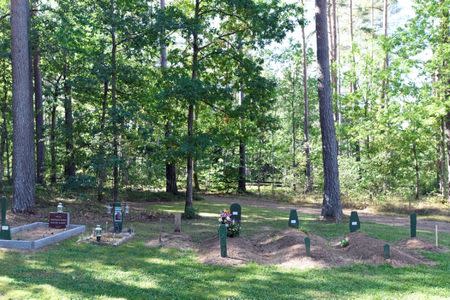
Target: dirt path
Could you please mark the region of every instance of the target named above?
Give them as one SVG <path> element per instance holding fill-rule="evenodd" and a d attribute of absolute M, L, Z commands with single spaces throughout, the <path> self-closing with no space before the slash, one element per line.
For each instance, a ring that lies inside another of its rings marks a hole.
<path fill-rule="evenodd" d="M 204 195 L 203 197 L 208 200 L 230 204 L 235 202 L 239 202 L 242 205 L 254 206 L 264 208 L 272 208 L 282 210 L 296 209 L 307 214 L 320 215 L 321 210 L 317 207 L 305 206 L 298 206 L 294 204 L 282 203 L 272 201 L 266 198 L 255 198 L 247 196 L 226 196 Z M 394 226 L 409 227 L 409 217 L 397 216 L 392 216 L 378 215 L 370 213 L 357 211 L 361 220 L 376 223 Z M 450 233 L 450 223 L 445 222 L 421 220 L 419 215 L 417 226 L 418 230 L 435 231 L 435 225 L 438 225 L 440 231 Z M 350 215 L 351 210 L 345 209 L 343 214 Z"/>

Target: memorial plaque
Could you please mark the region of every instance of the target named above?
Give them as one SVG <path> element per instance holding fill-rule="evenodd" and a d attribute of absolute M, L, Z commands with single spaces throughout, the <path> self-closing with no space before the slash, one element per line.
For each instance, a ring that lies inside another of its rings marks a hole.
<path fill-rule="evenodd" d="M 349 224 L 350 232 L 354 232 L 360 229 L 360 222 L 359 217 L 356 211 L 352 211 L 351 214 Z"/>
<path fill-rule="evenodd" d="M 49 226 L 50 228 L 61 229 L 65 229 L 69 226 L 70 222 L 70 217 L 69 213 L 51 212 L 49 214 Z"/>
<path fill-rule="evenodd" d="M 295 228 L 299 228 L 299 223 L 297 211 L 295 209 L 291 209 L 290 213 L 288 226 L 291 227 Z"/>
<path fill-rule="evenodd" d="M 242 222 L 241 221 L 241 208 L 240 204 L 236 203 L 232 203 L 234 204 L 231 204 L 230 209 L 231 215 L 231 219 L 238 223 Z"/>

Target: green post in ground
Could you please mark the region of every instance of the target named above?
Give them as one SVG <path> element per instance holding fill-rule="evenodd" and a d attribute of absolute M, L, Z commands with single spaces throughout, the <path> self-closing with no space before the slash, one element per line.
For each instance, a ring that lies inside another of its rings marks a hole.
<path fill-rule="evenodd" d="M 288 226 L 291 227 L 295 228 L 299 228 L 299 221 L 297 211 L 295 209 L 291 209 L 290 211 L 289 222 Z"/>
<path fill-rule="evenodd" d="M 304 240 L 306 252 L 306 254 L 309 258 L 311 256 L 310 249 L 310 239 L 309 237 L 305 237 Z"/>
<path fill-rule="evenodd" d="M 219 229 L 219 239 L 220 243 L 221 257 L 227 257 L 227 244 L 226 246 L 227 240 L 227 229 L 225 224 L 220 224 Z"/>
<path fill-rule="evenodd" d="M 415 237 L 416 237 L 417 219 L 417 215 L 416 213 L 412 213 L 411 215 L 410 213 L 410 233 L 412 238 Z"/>
<path fill-rule="evenodd" d="M 351 214 L 350 218 L 349 223 L 350 232 L 355 232 L 360 229 L 360 222 L 359 217 L 356 211 L 352 211 Z"/>
<path fill-rule="evenodd" d="M 386 259 L 390 259 L 390 248 L 389 244 L 385 244 L 384 247 L 384 258 Z"/>
<path fill-rule="evenodd" d="M 0 239 L 9 240 L 11 240 L 11 235 L 10 228 L 7 224 L 6 221 L 7 201 L 6 197 L 4 196 L 2 196 L 1 201 L 1 218 Z"/>

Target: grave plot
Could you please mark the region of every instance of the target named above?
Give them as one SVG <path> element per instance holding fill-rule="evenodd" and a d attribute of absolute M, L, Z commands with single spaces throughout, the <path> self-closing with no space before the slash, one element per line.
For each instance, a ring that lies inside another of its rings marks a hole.
<path fill-rule="evenodd" d="M 81 239 L 80 238 L 80 242 L 86 242 L 99 245 L 107 245 L 118 246 L 128 241 L 133 238 L 135 234 L 133 230 L 119 232 L 117 233 L 113 231 L 102 232 L 101 237 L 99 240 L 98 237 L 94 229 L 91 235 L 88 236 Z"/>
<path fill-rule="evenodd" d="M 4 196 L 1 201 L 2 221 L 0 240 L 0 248 L 27 250 L 35 250 L 58 242 L 80 234 L 85 231 L 85 226 L 81 225 L 74 225 L 70 224 L 70 218 L 69 214 L 63 212 L 63 207 L 61 203 L 58 206 L 58 212 L 49 214 L 49 223 L 41 222 L 37 222 L 12 228 L 9 227 L 6 222 L 6 199 Z"/>

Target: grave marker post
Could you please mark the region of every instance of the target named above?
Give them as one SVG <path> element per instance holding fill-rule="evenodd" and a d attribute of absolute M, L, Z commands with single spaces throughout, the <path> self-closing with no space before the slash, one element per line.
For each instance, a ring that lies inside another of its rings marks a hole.
<path fill-rule="evenodd" d="M 299 228 L 299 221 L 297 211 L 296 209 L 291 209 L 290 212 L 289 220 L 288 225 L 289 227 L 298 228 Z"/>
<path fill-rule="evenodd" d="M 389 244 L 385 244 L 384 247 L 384 255 L 383 255 L 385 259 L 390 259 L 390 246 Z"/>
<path fill-rule="evenodd" d="M 227 240 L 227 229 L 225 224 L 220 224 L 219 229 L 219 239 L 220 245 L 221 257 L 227 257 L 227 244 L 226 246 Z"/>
<path fill-rule="evenodd" d="M 412 238 L 415 237 L 416 237 L 417 221 L 417 215 L 416 213 L 412 213 L 411 215 L 410 213 L 410 234 Z"/>
<path fill-rule="evenodd" d="M 240 204 L 236 203 L 232 203 L 230 207 L 231 219 L 238 223 L 242 222 L 241 221 L 241 208 Z"/>
<path fill-rule="evenodd" d="M 1 218 L 2 218 L 1 222 L 0 235 L 0 239 L 7 240 L 11 240 L 11 234 L 9 225 L 7 225 L 6 218 L 7 204 L 7 200 L 5 196 L 2 196 L 1 201 Z"/>
<path fill-rule="evenodd" d="M 360 222 L 358 214 L 356 211 L 352 211 L 351 214 L 349 222 L 349 226 L 350 232 L 355 232 L 360 229 Z"/>
<path fill-rule="evenodd" d="M 114 232 L 116 233 L 120 233 L 122 232 L 123 222 L 123 217 L 122 204 L 119 202 L 114 202 L 113 207 L 113 218 Z"/>
<path fill-rule="evenodd" d="M 310 249 L 310 239 L 309 237 L 305 237 L 304 240 L 306 252 L 306 256 L 310 257 L 311 256 Z"/>

